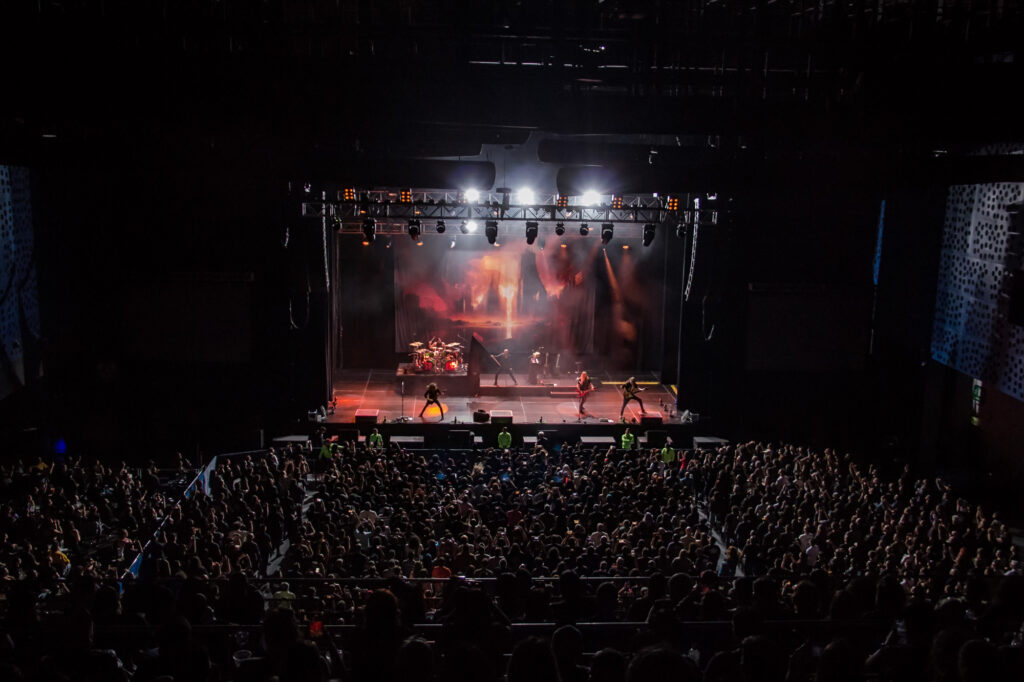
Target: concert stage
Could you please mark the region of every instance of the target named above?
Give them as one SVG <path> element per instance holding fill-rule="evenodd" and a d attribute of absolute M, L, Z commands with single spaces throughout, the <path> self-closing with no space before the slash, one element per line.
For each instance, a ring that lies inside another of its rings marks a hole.
<path fill-rule="evenodd" d="M 513 385 L 508 375 L 500 377 L 498 387 L 493 386 L 493 374 L 481 376 L 482 384 L 476 392 L 465 395 L 446 394 L 440 399 L 445 409 L 443 422 L 437 408 L 433 406 L 420 419 L 419 414 L 425 403 L 422 389 L 410 390 L 410 379 L 433 381 L 445 390 L 447 375 L 405 375 L 406 393 L 404 399 L 395 389 L 395 370 L 347 370 L 335 381 L 333 394 L 337 401 L 335 413 L 329 416 L 326 425 L 330 433 L 350 438 L 357 428 L 355 422 L 356 410 L 377 410 L 378 429 L 387 435 L 410 439 L 407 444 L 434 447 L 451 444 L 451 431 L 472 430 L 481 445 L 493 445 L 501 425 L 473 422 L 474 412 L 511 411 L 513 428 L 517 442 L 535 436 L 538 431 L 556 432 L 560 440 L 590 439 L 596 445 L 605 445 L 622 433 L 623 425 L 620 421 L 621 394 L 618 387 L 627 377 L 598 372 L 597 388 L 586 400 L 587 418 L 578 418 L 574 374 L 546 379 L 546 386 Z M 694 424 L 682 424 L 674 410 L 674 395 L 669 387 L 658 383 L 654 374 L 636 376 L 645 390 L 641 395 L 650 418 L 661 413 L 662 423 L 643 423 L 639 405 L 634 401 L 627 406 L 624 417 L 636 433 L 643 435 L 649 430 L 665 432 L 678 447 L 689 447 L 696 432 Z M 365 424 L 357 427 L 362 436 L 373 426 Z M 399 421 L 403 415 L 411 419 Z"/>

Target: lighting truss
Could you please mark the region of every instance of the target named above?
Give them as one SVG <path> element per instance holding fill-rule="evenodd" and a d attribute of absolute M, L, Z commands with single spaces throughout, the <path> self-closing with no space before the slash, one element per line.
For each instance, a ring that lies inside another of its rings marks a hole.
<path fill-rule="evenodd" d="M 344 232 L 360 229 L 365 218 L 373 217 L 381 234 L 405 229 L 410 219 L 432 220 L 476 220 L 480 225 L 489 220 L 539 222 L 553 230 L 556 223 L 584 223 L 599 224 L 609 222 L 619 225 L 668 224 L 674 227 L 678 224 L 715 225 L 718 221 L 718 207 L 698 208 L 689 198 L 679 203 L 684 210 L 669 211 L 667 199 L 650 194 L 620 195 L 616 195 L 614 203 L 610 200 L 599 205 L 585 206 L 578 204 L 583 197 L 572 197 L 565 206 L 559 206 L 559 195 L 552 193 L 536 193 L 534 204 L 526 206 L 515 205 L 513 196 L 510 205 L 503 205 L 505 193 L 481 191 L 478 201 L 466 202 L 462 192 L 421 190 L 374 190 L 353 192 L 349 189 L 319 191 L 319 200 L 302 201 L 301 212 L 303 217 L 329 218 L 341 224 Z"/>

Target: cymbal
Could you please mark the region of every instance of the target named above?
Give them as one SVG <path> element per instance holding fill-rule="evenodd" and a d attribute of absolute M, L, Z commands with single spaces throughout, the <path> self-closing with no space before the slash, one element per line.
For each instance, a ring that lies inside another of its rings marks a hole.
<path fill-rule="evenodd" d="M 445 344 L 446 347 L 453 347 L 462 346 L 462 344 L 457 342 L 453 342 L 451 343 Z"/>
<path fill-rule="evenodd" d="M 542 354 L 538 351 L 534 351 L 531 355 L 533 357 L 537 357 L 541 355 Z"/>
<path fill-rule="evenodd" d="M 409 345 L 414 347 L 418 347 L 424 345 L 422 344 L 424 343 L 416 341 L 418 342 L 412 342 L 407 345 Z"/>

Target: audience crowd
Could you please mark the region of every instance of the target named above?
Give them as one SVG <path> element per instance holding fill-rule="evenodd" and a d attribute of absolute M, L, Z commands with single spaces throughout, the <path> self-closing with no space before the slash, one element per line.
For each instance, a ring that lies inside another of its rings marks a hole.
<path fill-rule="evenodd" d="M 962 500 L 940 479 L 915 479 L 906 468 L 897 477 L 828 450 L 750 443 L 697 452 L 586 447 L 542 439 L 535 447 L 466 451 L 422 450 L 348 443 L 316 452 L 299 448 L 221 459 L 203 487 L 182 499 L 169 493 L 153 466 L 140 472 L 93 463 L 3 468 L 0 571 L 5 599 L 0 665 L 2 679 L 119 680 L 492 680 L 628 681 L 665 680 L 938 680 L 942 682 L 1019 679 L 1024 615 L 1024 579 L 1010 533 L 997 512 Z M 124 571 L 145 544 L 139 579 Z M 173 467 L 189 477 L 196 473 L 181 459 Z"/>

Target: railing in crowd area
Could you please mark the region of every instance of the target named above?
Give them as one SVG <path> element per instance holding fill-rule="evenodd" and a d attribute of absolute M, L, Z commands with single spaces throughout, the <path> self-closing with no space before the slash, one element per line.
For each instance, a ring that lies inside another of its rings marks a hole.
<path fill-rule="evenodd" d="M 172 511 L 180 506 L 182 501 L 190 498 L 200 486 L 204 493 L 208 495 L 210 491 L 210 475 L 217 465 L 219 458 L 252 455 L 263 455 L 267 453 L 268 449 L 261 449 L 218 454 L 212 457 L 208 463 L 202 468 L 192 481 L 183 491 L 181 497 L 164 517 L 150 537 L 146 541 L 138 554 L 122 575 L 121 580 L 126 580 L 129 574 L 134 578 L 139 577 L 144 556 L 154 540 L 163 530 Z"/>

